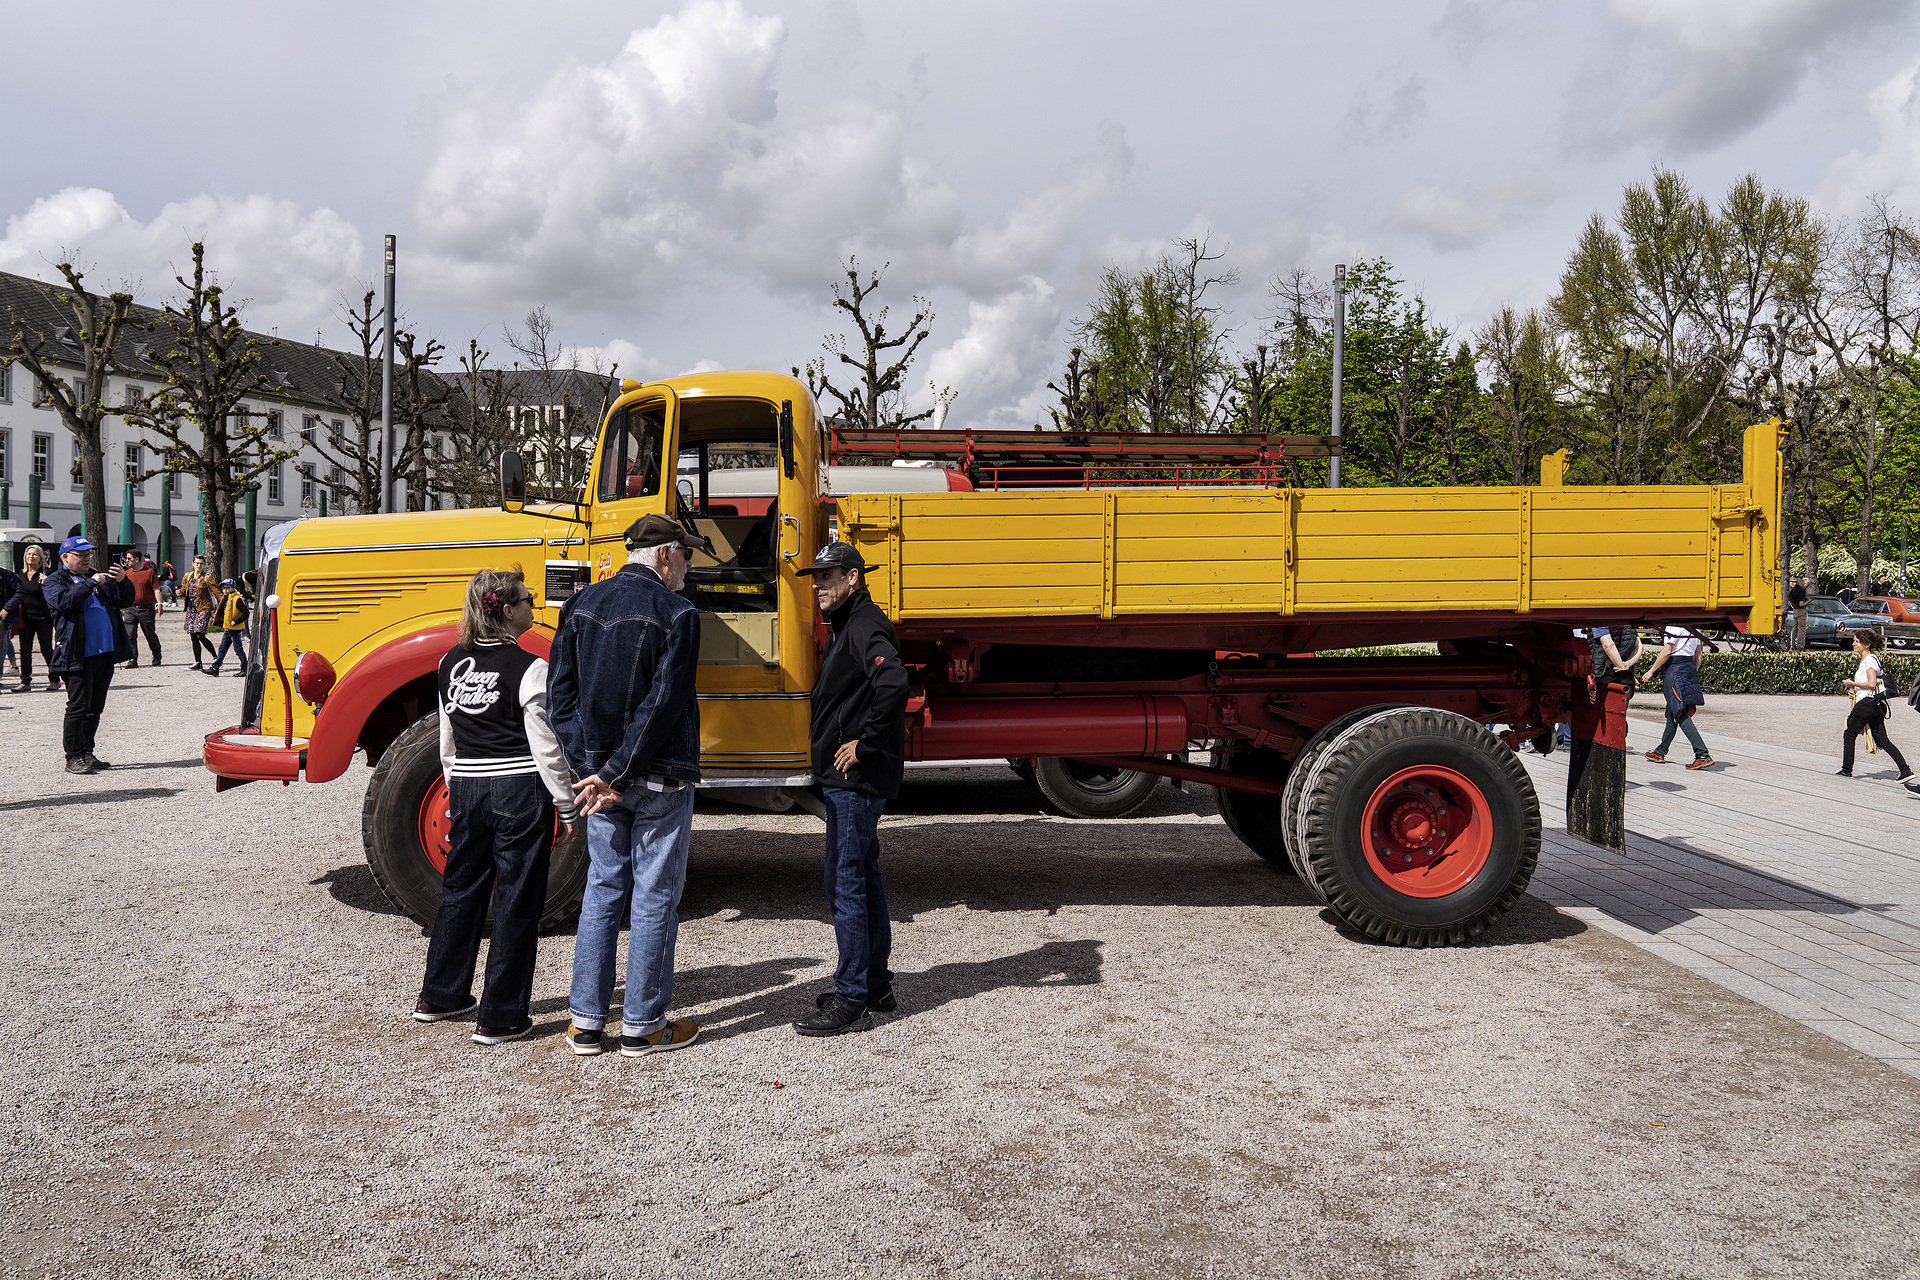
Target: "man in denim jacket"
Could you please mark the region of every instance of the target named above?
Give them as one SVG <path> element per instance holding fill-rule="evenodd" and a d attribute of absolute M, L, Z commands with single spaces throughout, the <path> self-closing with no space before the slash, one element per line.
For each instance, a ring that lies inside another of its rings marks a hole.
<path fill-rule="evenodd" d="M 679 595 L 693 550 L 709 544 L 663 515 L 647 515 L 626 532 L 629 561 L 621 571 L 572 595 L 562 608 L 550 655 L 548 707 L 558 741 L 574 774 L 581 813 L 587 815 L 590 871 L 577 932 L 568 1038 L 576 1054 L 599 1054 L 611 1001 L 621 899 L 631 893 L 629 942 L 619 1050 L 626 1057 L 684 1048 L 699 1032 L 691 1020 L 669 1021 L 680 899 L 685 877 L 699 750 L 699 716 L 695 693 L 700 630 L 698 611 Z"/>

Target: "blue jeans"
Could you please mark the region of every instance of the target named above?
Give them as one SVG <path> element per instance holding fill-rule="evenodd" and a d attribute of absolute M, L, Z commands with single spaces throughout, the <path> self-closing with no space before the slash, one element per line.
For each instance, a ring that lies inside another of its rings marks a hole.
<path fill-rule="evenodd" d="M 888 967 L 892 940 L 890 918 L 878 865 L 879 847 L 876 829 L 886 801 L 849 789 L 822 787 L 822 796 L 827 815 L 825 871 L 825 887 L 836 935 L 838 963 L 834 976 L 836 993 L 850 1002 L 864 1003 L 872 991 L 890 987 L 894 975 Z"/>
<path fill-rule="evenodd" d="M 211 664 L 211 669 L 216 675 L 229 650 L 234 652 L 238 663 L 244 668 L 247 658 L 246 642 L 248 633 L 243 630 L 228 630 L 223 633 L 223 637 L 216 654 Z"/>
<path fill-rule="evenodd" d="M 695 788 L 688 786 L 672 792 L 654 792 L 640 785 L 625 792 L 620 802 L 587 818 L 590 871 L 579 922 L 569 1003 L 573 1024 L 588 1031 L 604 1027 L 611 1003 L 622 897 L 631 894 L 626 982 L 623 1004 L 623 1035 L 648 1036 L 665 1026 L 673 989 L 677 910 L 685 879 Z"/>

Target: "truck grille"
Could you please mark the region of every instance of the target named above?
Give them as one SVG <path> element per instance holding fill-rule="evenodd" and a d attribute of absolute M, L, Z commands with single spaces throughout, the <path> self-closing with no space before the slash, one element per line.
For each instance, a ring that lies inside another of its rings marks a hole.
<path fill-rule="evenodd" d="M 296 624 L 328 623 L 362 610 L 381 608 L 430 591 L 450 591 L 450 606 L 458 608 L 462 600 L 462 591 L 472 575 L 460 574 L 407 574 L 375 577 L 319 577 L 303 579 L 293 585 L 289 616 L 290 622 Z"/>

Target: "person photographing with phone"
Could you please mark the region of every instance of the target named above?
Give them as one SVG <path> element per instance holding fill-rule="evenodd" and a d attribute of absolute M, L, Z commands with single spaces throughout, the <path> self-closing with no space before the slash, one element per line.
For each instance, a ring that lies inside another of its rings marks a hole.
<path fill-rule="evenodd" d="M 93 545 L 81 535 L 67 537 L 60 545 L 61 567 L 48 577 L 42 591 L 55 625 L 55 649 L 49 665 L 50 673 L 66 682 L 68 697 L 63 730 L 67 773 L 92 774 L 111 766 L 94 756 L 96 734 L 117 663 L 133 660 L 135 651 L 122 622 L 121 611 L 131 606 L 135 595 L 122 566 L 115 564 L 96 574 L 92 568 Z"/>

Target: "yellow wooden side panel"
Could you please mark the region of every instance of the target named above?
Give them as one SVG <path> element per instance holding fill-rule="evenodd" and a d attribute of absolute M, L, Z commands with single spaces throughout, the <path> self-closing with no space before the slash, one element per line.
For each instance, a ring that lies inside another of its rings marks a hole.
<path fill-rule="evenodd" d="M 1290 495 L 1282 491 L 1174 492 L 1113 492 L 1114 540 L 1110 610 L 1112 614 L 1204 612 L 1282 612 L 1284 607 Z"/>
<path fill-rule="evenodd" d="M 1505 609 L 1518 607 L 1519 506 L 1525 491 L 1511 489 L 1453 488 L 1445 489 L 1354 489 L 1302 491 L 1299 500 L 1295 611 L 1308 613 L 1352 610 Z"/>

